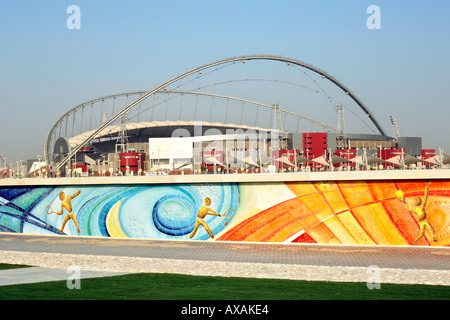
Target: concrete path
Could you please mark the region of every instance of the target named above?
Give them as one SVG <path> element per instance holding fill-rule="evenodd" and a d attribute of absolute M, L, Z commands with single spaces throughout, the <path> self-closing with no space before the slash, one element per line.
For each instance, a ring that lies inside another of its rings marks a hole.
<path fill-rule="evenodd" d="M 26 268 L 0 270 L 0 286 L 4 286 L 18 284 L 36 283 L 40 282 L 57 281 L 63 280 L 71 283 L 75 283 L 71 277 L 75 274 L 73 270 L 68 269 L 56 268 L 32 267 L 28 267 Z M 79 270 L 79 278 L 81 279 L 112 276 L 124 274 L 125 273 L 113 272 Z"/>
<path fill-rule="evenodd" d="M 413 284 L 450 285 L 450 247 L 392 246 L 360 246 L 254 243 L 207 241 L 176 241 L 57 236 L 49 236 L 0 233 L 0 263 L 27 264 L 47 268 L 26 278 L 42 279 L 46 277 L 67 278 L 66 268 L 74 264 L 86 272 L 85 276 L 100 276 L 119 273 L 144 272 L 178 273 L 196 275 L 205 275 L 308 280 L 341 281 L 353 281 L 364 282 L 369 278 L 368 271 L 374 269 L 381 271 L 381 281 L 387 283 L 408 283 Z M 49 269 L 58 269 L 49 276 Z M 12 271 L 0 271 L 1 276 Z"/>

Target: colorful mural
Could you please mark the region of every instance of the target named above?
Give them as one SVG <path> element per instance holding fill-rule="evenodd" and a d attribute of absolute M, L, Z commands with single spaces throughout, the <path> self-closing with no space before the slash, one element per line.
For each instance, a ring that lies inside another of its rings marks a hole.
<path fill-rule="evenodd" d="M 450 180 L 420 181 L 403 181 L 355 181 L 321 182 L 195 184 L 61 186 L 49 187 L 4 187 L 0 189 L 0 231 L 36 234 L 49 234 L 136 238 L 231 241 L 288 242 L 339 244 L 421 245 L 450 246 Z"/>

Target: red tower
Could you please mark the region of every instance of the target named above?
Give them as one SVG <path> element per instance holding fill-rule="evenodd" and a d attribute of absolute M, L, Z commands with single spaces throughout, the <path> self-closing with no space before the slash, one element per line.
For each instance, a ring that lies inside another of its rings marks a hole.
<path fill-rule="evenodd" d="M 328 146 L 328 133 L 303 133 L 303 156 L 309 159 L 313 159 L 327 154 Z M 313 168 L 319 168 L 324 167 L 320 164 L 312 162 L 308 162 L 306 165 Z"/>

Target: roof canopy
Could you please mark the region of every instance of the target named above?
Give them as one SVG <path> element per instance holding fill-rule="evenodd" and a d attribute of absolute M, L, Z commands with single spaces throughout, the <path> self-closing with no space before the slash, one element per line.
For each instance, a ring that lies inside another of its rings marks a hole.
<path fill-rule="evenodd" d="M 194 133 L 192 129 L 197 126 L 201 126 L 205 128 L 216 128 L 224 131 L 227 129 L 236 129 L 251 130 L 267 132 L 270 130 L 259 127 L 255 127 L 243 125 L 238 125 L 230 123 L 226 124 L 218 122 L 208 122 L 204 121 L 200 122 L 196 121 L 154 121 L 150 122 L 128 123 L 124 125 L 120 124 L 108 126 L 98 133 L 95 139 L 98 139 L 112 136 L 116 136 L 121 132 L 122 128 L 131 134 L 136 133 L 142 133 L 145 129 L 145 132 L 162 133 L 168 135 L 172 134 L 173 130 L 165 130 L 165 128 L 180 128 L 189 129 L 190 132 Z M 97 130 L 92 130 L 75 136 L 68 139 L 71 147 L 75 147 L 81 143 L 93 133 Z"/>

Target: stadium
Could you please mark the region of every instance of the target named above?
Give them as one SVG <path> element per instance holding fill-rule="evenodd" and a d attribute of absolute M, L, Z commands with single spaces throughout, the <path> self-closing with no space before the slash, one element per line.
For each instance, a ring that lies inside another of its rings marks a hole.
<path fill-rule="evenodd" d="M 369 170 L 405 168 L 412 169 L 446 165 L 450 162 L 448 155 L 424 148 L 420 137 L 401 137 L 396 120 L 391 115 L 392 135 L 387 134 L 370 109 L 346 86 L 323 70 L 295 59 L 266 55 L 251 55 L 225 59 L 193 69 L 150 90 L 112 94 L 84 102 L 70 109 L 53 124 L 46 138 L 43 161 L 38 161 L 38 174 L 53 176 L 81 175 L 85 176 L 169 174 L 240 173 L 284 172 L 334 170 Z M 33 174 L 37 172 L 35 167 L 26 169 Z"/>

